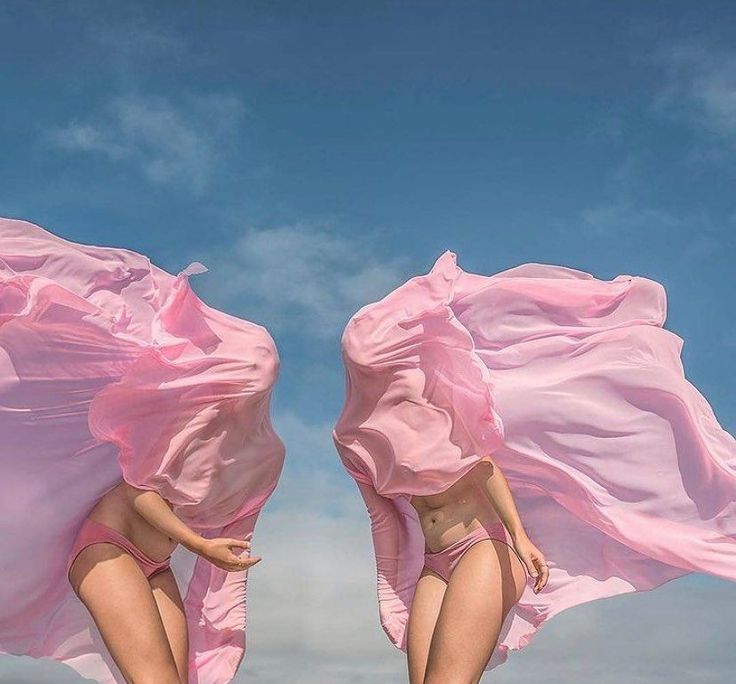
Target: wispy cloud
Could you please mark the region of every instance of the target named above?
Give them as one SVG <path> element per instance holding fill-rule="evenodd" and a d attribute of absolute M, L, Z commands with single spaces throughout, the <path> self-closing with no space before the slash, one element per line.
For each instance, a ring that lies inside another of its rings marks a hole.
<path fill-rule="evenodd" d="M 324 478 L 324 473 L 290 478 L 288 485 L 281 489 L 278 504 L 262 514 L 253 549 L 265 559 L 254 569 L 249 580 L 249 650 L 236 682 L 248 682 L 254 679 L 265 684 L 289 681 L 311 684 L 373 683 L 402 684 L 407 682 L 405 656 L 388 642 L 379 625 L 374 558 L 368 517 L 354 488 L 346 492 L 336 481 Z M 728 642 L 730 613 L 735 605 L 729 582 L 697 579 L 672 582 L 654 592 L 633 594 L 583 605 L 554 618 L 522 653 L 512 653 L 507 664 L 482 679 L 507 684 L 518 684 L 541 678 L 554 682 L 614 684 L 624 680 L 642 684 L 693 681 L 721 684 L 724 672 L 736 665 Z M 724 609 L 710 614 L 707 626 L 701 621 L 703 605 L 720 605 Z M 325 513 L 326 502 L 340 504 L 339 514 Z"/>
<path fill-rule="evenodd" d="M 122 70 L 134 71 L 134 77 L 138 78 L 157 65 L 150 60 L 186 58 L 189 65 L 205 51 L 192 52 L 186 35 L 179 30 L 181 24 L 175 20 L 163 18 L 155 7 L 141 3 L 121 3 L 114 0 L 76 0 L 62 4 L 40 2 L 29 4 L 28 10 L 42 26 L 56 28 L 67 25 L 84 35 L 82 45 L 98 47 L 96 58 L 105 64 L 118 70 L 117 78 L 126 80 L 129 74 Z M 1 16 L 4 5 L 0 9 Z"/>
<path fill-rule="evenodd" d="M 338 335 L 350 315 L 363 305 L 384 295 L 401 282 L 403 273 L 401 259 L 381 257 L 370 237 L 346 237 L 333 227 L 308 224 L 296 224 L 262 229 L 249 228 L 229 243 L 208 254 L 198 253 L 195 257 L 209 266 L 217 275 L 201 287 L 207 299 L 255 318 L 274 331 L 292 333 L 325 339 Z"/>
<path fill-rule="evenodd" d="M 335 684 L 382 681 L 400 684 L 403 680 L 403 659 L 386 641 L 378 623 L 375 569 L 369 518 L 356 487 L 341 466 L 331 438 L 331 422 L 307 422 L 292 411 L 274 416 L 274 422 L 288 449 L 284 476 L 259 520 L 253 551 L 264 558 L 249 576 L 249 645 L 245 664 L 235 682 L 262 681 L 266 683 L 292 681 L 307 684 Z"/>
<path fill-rule="evenodd" d="M 668 115 L 687 123 L 696 129 L 707 132 L 718 141 L 736 148 L 736 52 L 716 48 L 700 43 L 690 43 L 662 46 L 655 51 L 655 59 L 664 69 L 666 77 L 661 89 L 656 95 L 653 102 L 653 111 Z"/>
<path fill-rule="evenodd" d="M 704 211 L 684 211 L 676 214 L 668 209 L 649 205 L 636 199 L 631 193 L 622 190 L 613 194 L 609 200 L 585 207 L 570 222 L 556 221 L 554 225 L 560 235 L 566 237 L 583 235 L 595 241 L 609 245 L 616 244 L 650 246 L 654 244 L 666 245 L 668 250 L 676 247 L 677 256 L 686 262 L 699 262 L 711 258 L 723 248 L 723 227 L 717 223 Z"/>
<path fill-rule="evenodd" d="M 406 684 L 406 657 L 389 643 L 379 625 L 374 556 L 368 515 L 357 490 L 341 466 L 330 440 L 331 423 L 311 423 L 290 412 L 274 417 L 278 428 L 291 451 L 287 456 L 286 475 L 260 519 L 253 550 L 264 558 L 249 577 L 249 651 L 236 683 L 256 680 L 265 684 L 288 681 L 310 684 L 374 683 Z M 724 672 L 736 664 L 728 646 L 730 617 L 736 598 L 728 582 L 699 576 L 669 583 L 656 591 L 625 595 L 584 605 L 556 616 L 523 652 L 511 654 L 509 662 L 483 679 L 501 684 L 518 684 L 541 678 L 554 682 L 615 684 L 623 680 L 644 684 L 688 681 L 721 684 Z M 335 468 L 310 468 L 310 463 L 320 460 L 327 448 L 334 457 Z M 702 615 L 702 605 L 721 605 L 724 609 L 709 615 L 707 628 L 693 616 Z M 631 615 L 635 613 L 638 619 L 632 628 Z"/>
<path fill-rule="evenodd" d="M 292 413 L 275 417 L 280 432 L 294 451 L 287 457 L 286 476 L 260 519 L 253 550 L 264 557 L 249 579 L 249 648 L 244 666 L 235 681 L 271 683 L 293 681 L 308 684 L 373 683 L 401 684 L 406 682 L 406 657 L 391 645 L 379 626 L 375 566 L 368 514 L 354 485 L 342 470 L 335 453 L 335 468 L 310 468 L 310 462 L 319 459 L 328 442 L 331 425 L 306 422 Z M 728 648 L 730 616 L 736 600 L 730 583 L 700 576 L 668 583 L 654 592 L 642 592 L 585 604 L 555 617 L 523 652 L 511 654 L 509 662 L 483 679 L 501 684 L 518 684 L 541 678 L 555 682 L 613 684 L 624 680 L 642 684 L 693 681 L 721 684 L 724 673 L 735 665 L 733 649 Z M 711 613 L 705 626 L 702 619 L 702 605 L 720 605 L 724 609 Z M 631 614 L 638 615 L 632 627 Z"/>
<path fill-rule="evenodd" d="M 587 140 L 592 143 L 618 144 L 621 155 L 601 179 L 602 199 L 581 209 L 569 223 L 557 223 L 559 234 L 581 236 L 609 243 L 623 241 L 626 246 L 660 244 L 676 251 L 676 257 L 687 262 L 705 262 L 723 250 L 726 237 L 731 231 L 722 214 L 699 203 L 674 208 L 666 200 L 666 178 L 662 179 L 661 147 L 641 145 L 641 140 L 632 136 L 637 125 L 635 117 L 625 109 L 615 108 L 611 113 L 591 126 Z M 660 124 L 663 119 L 688 128 L 693 132 L 684 147 L 675 148 L 688 168 L 691 161 L 702 162 L 700 170 L 713 168 L 711 163 L 732 156 L 732 148 L 736 146 L 736 52 L 723 50 L 703 42 L 663 42 L 647 53 L 647 64 L 655 66 L 661 82 L 645 102 L 643 110 Z"/>
<path fill-rule="evenodd" d="M 581 222 L 590 234 L 602 237 L 615 237 L 624 234 L 637 234 L 643 231 L 647 233 L 677 230 L 682 224 L 683 220 L 662 209 L 637 206 L 629 200 L 622 198 L 617 200 L 583 209 L 580 215 Z"/>
<path fill-rule="evenodd" d="M 41 138 L 48 144 L 67 152 L 100 157 L 114 164 L 134 169 L 151 183 L 176 185 L 199 194 L 210 186 L 239 139 L 247 108 L 235 90 L 209 90 L 198 85 L 202 79 L 192 78 L 190 88 L 166 92 L 164 74 L 180 74 L 183 65 L 192 72 L 207 62 L 207 48 L 194 43 L 192 35 L 182 31 L 175 21 L 162 21 L 160 15 L 139 4 L 123 4 L 108 0 L 92 3 L 82 0 L 61 10 L 53 4 L 35 4 L 31 11 L 46 28 L 67 27 L 83 38 L 69 50 L 90 51 L 105 77 L 92 85 L 81 79 L 76 85 L 80 98 L 93 91 L 95 106 L 86 105 L 83 114 L 60 116 L 57 125 L 41 130 Z"/>
<path fill-rule="evenodd" d="M 224 93 L 188 95 L 178 103 L 159 95 L 149 96 L 134 94 L 114 97 L 96 117 L 77 119 L 48 132 L 48 140 L 59 148 L 74 152 L 100 154 L 112 161 L 128 163 L 134 166 L 148 179 L 157 183 L 181 183 L 198 192 L 206 188 L 216 168 L 217 163 L 229 149 L 232 137 L 245 112 L 245 107 L 236 96 Z"/>
<path fill-rule="evenodd" d="M 136 64 L 144 60 L 160 58 L 179 58 L 187 53 L 188 43 L 183 36 L 167 27 L 152 25 L 150 17 L 137 16 L 123 24 L 104 21 L 102 17 L 93 17 L 88 23 L 88 35 L 104 49 L 108 55 L 112 52 L 112 56 L 125 65 Z"/>

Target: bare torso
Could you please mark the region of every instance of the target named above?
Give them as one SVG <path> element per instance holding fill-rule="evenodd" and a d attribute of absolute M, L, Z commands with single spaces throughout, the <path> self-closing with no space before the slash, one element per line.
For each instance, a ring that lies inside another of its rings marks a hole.
<path fill-rule="evenodd" d="M 480 526 L 500 521 L 483 486 L 483 476 L 489 474 L 491 466 L 483 461 L 446 490 L 438 494 L 427 496 L 413 496 L 410 501 L 413 507 L 417 510 L 424 535 L 427 550 L 434 553 L 440 551 Z"/>
<path fill-rule="evenodd" d="M 170 555 L 177 546 L 176 542 L 154 527 L 135 510 L 129 498 L 126 494 L 126 488 L 130 486 L 123 481 L 108 492 L 102 498 L 91 510 L 88 517 L 106 525 L 118 531 L 130 540 L 145 554 L 154 560 L 161 560 Z"/>

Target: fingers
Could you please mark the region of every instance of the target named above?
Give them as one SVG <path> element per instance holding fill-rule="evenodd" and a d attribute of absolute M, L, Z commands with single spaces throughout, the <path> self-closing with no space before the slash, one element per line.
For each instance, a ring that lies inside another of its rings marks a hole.
<path fill-rule="evenodd" d="M 228 546 L 241 548 L 248 549 L 251 547 L 251 542 L 247 540 L 241 540 L 229 538 L 225 540 Z"/>
<path fill-rule="evenodd" d="M 242 564 L 248 560 L 249 556 L 245 555 L 238 555 L 233 553 L 229 553 L 226 562 L 233 564 Z"/>
<path fill-rule="evenodd" d="M 229 572 L 236 572 L 246 570 L 261 561 L 262 557 L 252 557 L 242 558 L 234 557 L 235 560 L 228 561 L 220 565 L 221 568 Z"/>
<path fill-rule="evenodd" d="M 547 562 L 543 562 L 542 569 L 542 578 L 541 582 L 540 589 L 546 586 L 549 576 L 549 569 L 546 563 Z"/>
<path fill-rule="evenodd" d="M 532 556 L 526 555 L 522 555 L 522 559 L 529 573 L 532 577 L 537 578 L 539 573 L 535 565 Z"/>
<path fill-rule="evenodd" d="M 536 568 L 538 568 L 538 573 L 535 575 L 536 579 L 534 587 L 535 594 L 542 590 L 547 583 L 549 575 L 549 571 L 545 558 L 540 556 L 534 559 Z"/>

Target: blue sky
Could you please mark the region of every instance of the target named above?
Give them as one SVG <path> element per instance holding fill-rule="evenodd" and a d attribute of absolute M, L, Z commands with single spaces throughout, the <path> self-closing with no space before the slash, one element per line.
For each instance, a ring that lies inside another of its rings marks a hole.
<path fill-rule="evenodd" d="M 0 110 L 0 215 L 29 219 L 71 240 L 135 249 L 173 273 L 197 259 L 211 270 L 192 279 L 193 288 L 210 304 L 268 326 L 281 352 L 282 370 L 274 401 L 274 419 L 290 450 L 282 484 L 259 523 L 264 561 L 252 583 L 250 649 L 242 680 L 282 681 L 291 674 L 287 651 L 320 682 L 377 681 L 403 681 L 403 662 L 384 639 L 375 616 L 374 573 L 366 518 L 351 481 L 342 473 L 328 434 L 343 402 L 339 334 L 349 315 L 414 274 L 426 271 L 444 249 L 454 250 L 463 269 L 487 274 L 527 261 L 568 265 L 607 279 L 621 273 L 650 276 L 664 283 L 669 297 L 668 327 L 685 339 L 683 357 L 688 377 L 708 399 L 725 429 L 736 432 L 736 306 L 733 263 L 736 256 L 736 47 L 736 5 L 729 2 L 219 2 L 215 3 L 11 2 L 0 4 L 2 103 Z M 598 602 L 554 619 L 528 648 L 497 673 L 497 682 L 513 682 L 554 669 L 549 658 L 577 632 L 596 641 L 578 656 L 578 681 L 608 682 L 594 667 L 609 657 L 611 681 L 687 681 L 720 682 L 735 657 L 718 647 L 719 619 L 695 629 L 704 608 L 692 596 L 735 607 L 733 586 L 710 578 L 685 578 L 649 595 Z M 630 607 L 653 616 L 674 613 L 661 644 L 703 644 L 686 662 L 679 647 L 649 673 L 646 648 L 623 626 Z M 308 615 L 291 611 L 280 599 L 297 562 L 313 611 Z M 0 681 L 39 681 L 39 664 L 0 657 Z M 335 605 L 353 602 L 338 639 L 321 637 Z M 326 586 L 330 564 L 344 568 L 343 581 Z M 555 681 L 571 681 L 568 652 Z M 622 643 L 633 656 L 618 664 Z"/>

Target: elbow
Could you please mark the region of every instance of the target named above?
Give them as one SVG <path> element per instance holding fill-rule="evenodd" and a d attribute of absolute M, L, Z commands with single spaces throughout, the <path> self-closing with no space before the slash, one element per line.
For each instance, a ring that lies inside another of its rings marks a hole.
<path fill-rule="evenodd" d="M 341 349 L 344 363 L 365 367 L 371 367 L 386 355 L 386 343 L 385 336 L 388 332 L 377 325 L 376 321 L 368 314 L 364 314 L 359 317 L 355 316 L 348 321 L 341 338 Z"/>
<path fill-rule="evenodd" d="M 359 335 L 349 323 L 343 334 L 341 342 L 343 358 L 345 362 L 365 366 L 370 365 L 370 354 L 364 338 Z"/>
<path fill-rule="evenodd" d="M 493 458 L 489 456 L 485 456 L 475 466 L 474 471 L 482 482 L 486 482 L 501 472 L 500 468 Z"/>
<path fill-rule="evenodd" d="M 265 328 L 259 328 L 240 357 L 234 358 L 235 363 L 228 365 L 226 372 L 232 385 L 232 396 L 244 398 L 251 397 L 259 397 L 272 391 L 277 381 L 280 368 L 280 361 L 277 348 L 272 338 Z"/>
<path fill-rule="evenodd" d="M 264 330 L 263 338 L 259 342 L 254 348 L 254 357 L 249 368 L 249 388 L 252 392 L 257 394 L 266 393 L 272 390 L 278 378 L 280 367 L 280 361 L 277 349 L 273 340 L 269 334 Z"/>

